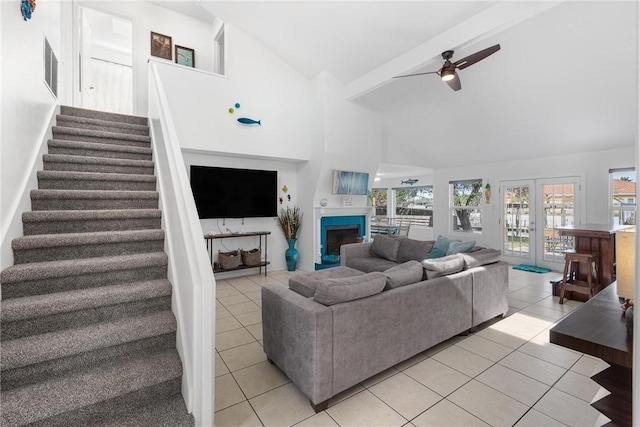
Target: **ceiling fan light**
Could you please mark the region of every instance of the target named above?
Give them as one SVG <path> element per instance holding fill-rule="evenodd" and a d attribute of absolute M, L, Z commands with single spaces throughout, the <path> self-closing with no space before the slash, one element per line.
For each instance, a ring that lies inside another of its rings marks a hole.
<path fill-rule="evenodd" d="M 442 69 L 440 76 L 443 82 L 444 81 L 449 81 L 454 79 L 455 77 L 455 67 L 446 67 Z"/>

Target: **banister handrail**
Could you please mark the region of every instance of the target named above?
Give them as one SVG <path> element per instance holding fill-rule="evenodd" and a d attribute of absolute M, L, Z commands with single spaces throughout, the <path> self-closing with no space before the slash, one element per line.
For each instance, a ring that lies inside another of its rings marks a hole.
<path fill-rule="evenodd" d="M 155 62 L 149 62 L 149 117 L 153 151 L 160 195 L 163 228 L 166 234 L 165 249 L 169 257 L 168 275 L 173 287 L 172 308 L 178 322 L 177 347 L 183 362 L 183 377 L 182 390 L 187 408 L 193 415 L 198 426 L 213 426 L 215 332 L 214 328 L 215 310 L 215 280 L 208 257 L 177 134 L 171 115 L 171 110 Z"/>

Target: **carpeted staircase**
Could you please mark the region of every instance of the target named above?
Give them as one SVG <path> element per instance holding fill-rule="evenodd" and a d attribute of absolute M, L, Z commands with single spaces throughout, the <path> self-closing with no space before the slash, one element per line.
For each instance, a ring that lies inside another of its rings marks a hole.
<path fill-rule="evenodd" d="M 168 256 L 163 252 L 164 236 L 146 118 L 62 107 L 44 158 L 44 170 L 38 172 L 38 189 L 31 192 L 32 211 L 23 214 L 24 236 L 12 241 L 16 263 L 0 273 L 2 286 L 1 325 L 1 425 L 7 427 L 21 425 L 46 426 L 193 426 L 193 417 L 187 413 L 181 393 L 182 362 L 176 348 L 176 321 L 171 309 L 171 285 L 167 279 Z"/>

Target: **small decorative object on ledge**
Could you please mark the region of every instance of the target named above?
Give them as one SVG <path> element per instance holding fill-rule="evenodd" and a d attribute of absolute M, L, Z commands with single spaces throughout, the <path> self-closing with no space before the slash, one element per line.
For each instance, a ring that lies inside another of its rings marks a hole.
<path fill-rule="evenodd" d="M 31 19 L 32 15 L 35 10 L 36 6 L 36 0 L 22 0 L 21 3 L 21 12 L 23 17 L 26 22 L 30 19 Z"/>
<path fill-rule="evenodd" d="M 298 250 L 294 247 L 297 240 L 297 235 L 301 226 L 303 214 L 299 207 L 295 206 L 292 208 L 288 206 L 285 208 L 281 208 L 278 218 L 279 224 L 287 242 L 288 248 L 285 252 L 285 258 L 288 271 L 295 271 L 298 260 Z"/>
<path fill-rule="evenodd" d="M 178 64 L 187 66 L 191 67 L 195 67 L 195 56 L 194 49 L 189 48 L 181 46 L 175 45 L 175 62 Z"/>
<path fill-rule="evenodd" d="M 321 207 L 326 207 L 328 204 L 328 200 L 327 198 L 323 198 L 319 200 L 321 201 L 319 202 Z"/>

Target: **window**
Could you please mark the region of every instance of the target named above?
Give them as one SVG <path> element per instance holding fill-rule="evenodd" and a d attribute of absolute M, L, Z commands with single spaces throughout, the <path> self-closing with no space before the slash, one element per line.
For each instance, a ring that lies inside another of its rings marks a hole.
<path fill-rule="evenodd" d="M 388 192 L 386 188 L 372 188 L 370 195 L 371 204 L 375 210 L 375 214 L 374 214 L 376 218 L 385 218 L 387 215 L 387 196 Z"/>
<path fill-rule="evenodd" d="M 452 231 L 459 232 L 482 233 L 482 214 L 481 203 L 483 194 L 482 179 L 458 181 L 450 181 L 450 203 L 452 222 Z"/>
<path fill-rule="evenodd" d="M 636 225 L 636 196 L 637 174 L 634 168 L 625 168 L 623 169 L 612 169 L 609 171 L 610 181 L 610 208 L 612 225 Z"/>
<path fill-rule="evenodd" d="M 406 224 L 410 223 L 413 226 L 433 227 L 433 186 L 417 186 L 415 187 L 402 187 L 393 189 L 395 205 L 395 216 L 401 223 Z"/>

